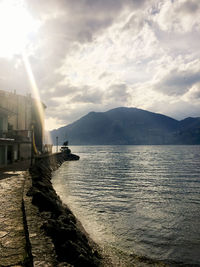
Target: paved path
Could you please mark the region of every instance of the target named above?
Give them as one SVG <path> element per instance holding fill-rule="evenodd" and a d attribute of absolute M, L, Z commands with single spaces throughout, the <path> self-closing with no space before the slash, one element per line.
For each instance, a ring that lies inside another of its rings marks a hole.
<path fill-rule="evenodd" d="M 20 162 L 19 162 L 8 165 L 5 167 L 0 167 L 0 180 L 3 179 L 10 177 L 17 176 L 20 170 L 21 171 L 25 171 L 29 169 L 31 163 L 30 160 L 25 160 Z"/>
<path fill-rule="evenodd" d="M 0 266 L 21 266 L 27 256 L 26 249 L 26 241 L 24 231 L 23 221 L 22 204 L 23 187 L 24 181 L 24 177 L 20 171 L 18 172 L 14 172 L 12 177 L 12 172 L 10 172 L 10 177 L 5 179 L 0 180 Z"/>

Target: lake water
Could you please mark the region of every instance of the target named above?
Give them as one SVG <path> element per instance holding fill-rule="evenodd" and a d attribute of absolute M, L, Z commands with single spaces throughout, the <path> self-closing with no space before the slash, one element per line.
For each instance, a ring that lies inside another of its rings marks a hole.
<path fill-rule="evenodd" d="M 52 180 L 55 188 L 61 198 L 71 209 L 80 220 L 92 238 L 106 248 L 111 247 L 128 255 L 133 254 L 157 260 L 180 262 L 191 265 L 200 265 L 200 146 L 72 146 L 71 151 L 80 156 L 80 161 L 66 162 L 56 171 Z"/>

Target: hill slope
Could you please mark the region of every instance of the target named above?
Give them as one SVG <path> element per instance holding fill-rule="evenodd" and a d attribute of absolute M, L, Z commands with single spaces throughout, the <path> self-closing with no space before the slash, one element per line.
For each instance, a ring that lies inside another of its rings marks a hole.
<path fill-rule="evenodd" d="M 71 124 L 60 128 L 51 132 L 52 139 L 55 144 L 56 136 L 59 138 L 59 144 L 61 144 L 68 139 L 70 145 L 112 145 L 116 144 L 121 145 L 152 145 L 156 144 L 160 145 L 167 144 L 200 144 L 200 118 L 188 118 L 182 121 L 178 121 L 172 118 L 159 114 L 135 108 L 126 108 L 122 107 L 103 112 L 90 112 L 85 116 Z"/>

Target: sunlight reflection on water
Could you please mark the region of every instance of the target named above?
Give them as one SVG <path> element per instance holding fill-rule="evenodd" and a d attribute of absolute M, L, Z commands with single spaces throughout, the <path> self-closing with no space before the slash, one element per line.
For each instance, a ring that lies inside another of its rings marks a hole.
<path fill-rule="evenodd" d="M 55 174 L 53 180 L 54 187 L 64 202 L 68 204 L 74 213 L 81 221 L 86 229 L 96 241 L 104 245 L 108 244 L 127 252 L 163 260 L 172 260 L 187 263 L 200 264 L 199 254 L 200 248 L 200 224 L 199 220 L 200 212 L 200 166 L 199 162 L 200 154 L 200 146 L 103 146 L 75 147 L 70 148 L 82 158 L 77 162 L 66 162 Z"/>

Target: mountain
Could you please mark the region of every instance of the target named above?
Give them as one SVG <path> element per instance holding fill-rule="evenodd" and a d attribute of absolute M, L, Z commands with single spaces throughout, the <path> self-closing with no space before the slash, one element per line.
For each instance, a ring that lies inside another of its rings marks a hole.
<path fill-rule="evenodd" d="M 154 145 L 177 144 L 200 144 L 200 118 L 187 118 L 181 121 L 176 120 L 167 116 L 135 108 L 130 108 L 120 107 L 104 112 L 90 112 L 85 116 L 71 124 L 52 131 L 51 132 L 51 136 L 55 145 L 57 136 L 58 136 L 59 144 L 61 144 L 68 139 L 70 145 L 112 145 L 116 144 L 121 145 Z"/>

